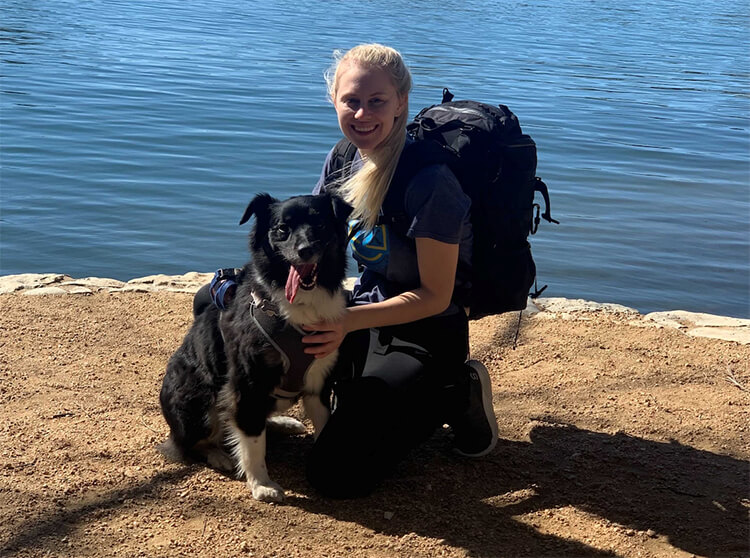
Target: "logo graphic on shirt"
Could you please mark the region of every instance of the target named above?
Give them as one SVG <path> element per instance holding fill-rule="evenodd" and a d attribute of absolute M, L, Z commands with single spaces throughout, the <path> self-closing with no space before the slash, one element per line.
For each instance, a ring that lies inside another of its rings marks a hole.
<path fill-rule="evenodd" d="M 371 270 L 385 273 L 388 264 L 389 248 L 387 229 L 385 225 L 378 225 L 371 231 L 358 231 L 353 237 L 351 241 L 352 254 L 355 260 Z M 350 235 L 358 221 L 350 221 L 349 226 L 349 231 Z"/>

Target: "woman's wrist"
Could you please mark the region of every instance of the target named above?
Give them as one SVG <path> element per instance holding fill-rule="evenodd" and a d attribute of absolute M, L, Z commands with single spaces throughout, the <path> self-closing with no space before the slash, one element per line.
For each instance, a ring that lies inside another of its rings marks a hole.
<path fill-rule="evenodd" d="M 339 323 L 341 324 L 343 336 L 345 336 L 349 333 L 357 330 L 358 329 L 364 329 L 356 326 L 356 313 L 352 311 L 357 307 L 350 307 L 345 310 Z"/>
<path fill-rule="evenodd" d="M 355 331 L 364 329 L 368 329 L 372 327 L 377 327 L 382 324 L 375 323 L 377 320 L 372 320 L 373 310 L 377 310 L 374 306 L 381 303 L 369 303 L 371 304 L 358 305 L 347 308 L 347 310 L 342 321 L 342 326 L 345 334 Z"/>

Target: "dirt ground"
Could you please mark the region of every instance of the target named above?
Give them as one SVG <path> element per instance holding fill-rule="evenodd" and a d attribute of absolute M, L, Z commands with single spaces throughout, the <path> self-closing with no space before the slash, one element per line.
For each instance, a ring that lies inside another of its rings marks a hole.
<path fill-rule="evenodd" d="M 288 490 L 283 506 L 254 502 L 243 482 L 202 467 L 168 463 L 154 448 L 169 432 L 159 410 L 158 393 L 166 362 L 190 324 L 191 294 L 100 293 L 89 296 L 0 295 L 0 556 L 297 557 L 389 557 L 620 556 L 624 557 L 747 556 L 749 551 L 750 344 L 689 337 L 677 330 L 631 325 L 632 316 L 582 312 L 550 320 L 546 313 L 522 319 L 517 347 L 513 349 L 517 315 L 486 318 L 472 323 L 472 355 L 486 362 L 493 380 L 500 439 L 496 450 L 484 459 L 466 459 L 453 455 L 447 428 L 419 449 L 370 497 L 345 502 L 321 498 L 306 483 L 303 464 L 312 436 L 276 437 L 270 440 L 268 462 L 272 477 Z"/>

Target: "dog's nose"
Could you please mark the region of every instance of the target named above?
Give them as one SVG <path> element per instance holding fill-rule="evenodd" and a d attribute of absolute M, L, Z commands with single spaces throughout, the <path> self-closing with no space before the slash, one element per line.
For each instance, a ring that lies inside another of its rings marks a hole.
<path fill-rule="evenodd" d="M 300 259 L 304 261 L 309 260 L 313 256 L 315 252 L 313 244 L 305 244 L 297 246 L 297 253 Z"/>

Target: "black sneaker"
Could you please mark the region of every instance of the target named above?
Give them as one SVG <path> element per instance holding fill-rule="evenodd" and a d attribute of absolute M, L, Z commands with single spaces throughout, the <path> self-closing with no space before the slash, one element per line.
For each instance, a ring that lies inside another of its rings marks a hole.
<path fill-rule="evenodd" d="M 491 384 L 489 374 L 485 366 L 477 360 L 470 360 L 465 363 L 470 368 L 469 405 L 465 413 L 451 425 L 454 433 L 454 451 L 462 456 L 471 457 L 479 457 L 490 453 L 494 448 L 498 439 L 498 428 L 493 406 Z"/>

